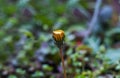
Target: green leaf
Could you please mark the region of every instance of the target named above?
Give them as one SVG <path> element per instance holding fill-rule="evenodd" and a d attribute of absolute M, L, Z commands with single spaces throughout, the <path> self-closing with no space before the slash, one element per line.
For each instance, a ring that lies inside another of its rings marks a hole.
<path fill-rule="evenodd" d="M 119 63 L 116 67 L 116 70 L 120 70 L 120 65 Z"/>
<path fill-rule="evenodd" d="M 44 75 L 44 73 L 40 71 L 36 71 L 33 75 L 32 73 L 32 77 L 43 77 Z"/>
<path fill-rule="evenodd" d="M 110 59 L 111 64 L 112 63 L 116 63 L 119 59 L 120 61 L 120 49 L 108 49 L 105 55 L 105 58 Z"/>
<path fill-rule="evenodd" d="M 42 66 L 43 70 L 47 71 L 51 71 L 53 68 L 50 66 L 46 64 L 45 64 Z"/>
<path fill-rule="evenodd" d="M 19 68 L 17 70 L 16 68 L 16 73 L 23 75 L 26 73 L 25 70 L 23 70 Z"/>
<path fill-rule="evenodd" d="M 17 78 L 17 76 L 13 75 L 11 75 L 7 78 Z"/>

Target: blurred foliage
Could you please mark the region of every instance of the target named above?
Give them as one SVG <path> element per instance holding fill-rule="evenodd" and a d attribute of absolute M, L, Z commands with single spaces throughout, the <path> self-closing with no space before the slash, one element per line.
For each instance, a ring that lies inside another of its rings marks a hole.
<path fill-rule="evenodd" d="M 59 51 L 56 46 L 55 46 L 51 35 L 53 30 L 57 29 L 61 29 L 64 30 L 66 35 L 65 40 L 64 51 L 66 67 L 67 74 L 69 78 L 119 78 L 120 76 L 120 55 L 120 25 L 119 21 L 120 17 L 117 10 L 116 13 L 112 13 L 114 14 L 113 18 L 109 18 L 109 20 L 107 20 L 107 24 L 103 23 L 104 22 L 99 20 L 102 20 L 98 18 L 97 25 L 93 27 L 99 31 L 93 30 L 92 32 L 88 38 L 85 39 L 79 34 L 89 28 L 88 23 L 91 19 L 92 18 L 95 6 L 95 0 L 88 1 L 86 0 L 30 0 L 0 0 L 0 78 L 19 78 L 17 77 L 24 78 L 63 78 L 62 72 L 61 61 L 59 55 Z M 116 8 L 113 6 L 116 1 L 113 1 L 113 4 L 109 2 L 112 0 L 107 0 L 102 3 L 101 7 L 103 7 L 108 4 L 114 8 Z M 104 31 L 101 32 L 98 26 L 103 26 L 101 25 L 105 25 L 103 28 Z M 112 15 L 110 14 L 109 14 L 105 16 L 103 11 L 104 18 L 107 19 L 107 16 Z M 107 12 L 109 11 L 104 11 Z M 109 25 L 111 26 L 106 26 Z"/>

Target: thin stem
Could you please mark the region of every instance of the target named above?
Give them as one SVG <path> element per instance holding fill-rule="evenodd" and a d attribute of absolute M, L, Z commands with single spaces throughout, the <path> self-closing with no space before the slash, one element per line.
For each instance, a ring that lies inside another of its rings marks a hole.
<path fill-rule="evenodd" d="M 60 47 L 60 55 L 62 62 L 62 66 L 64 73 L 64 78 L 67 78 L 66 73 L 64 62 L 64 58 L 62 52 L 62 47 Z"/>
<path fill-rule="evenodd" d="M 97 0 L 96 3 L 93 16 L 90 22 L 89 27 L 89 33 L 92 32 L 93 27 L 95 26 L 98 18 L 100 7 L 102 3 L 102 0 Z"/>

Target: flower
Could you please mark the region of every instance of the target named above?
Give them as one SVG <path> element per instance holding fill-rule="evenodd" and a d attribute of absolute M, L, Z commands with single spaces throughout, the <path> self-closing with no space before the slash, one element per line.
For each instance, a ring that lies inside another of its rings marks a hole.
<path fill-rule="evenodd" d="M 55 41 L 63 41 L 64 39 L 64 35 L 65 37 L 64 32 L 63 30 L 56 30 L 54 31 L 53 32 L 53 37 Z"/>
<path fill-rule="evenodd" d="M 54 31 L 53 32 L 53 37 L 55 41 L 55 44 L 60 48 L 63 44 L 64 36 L 65 38 L 64 31 L 62 30 L 56 30 Z"/>

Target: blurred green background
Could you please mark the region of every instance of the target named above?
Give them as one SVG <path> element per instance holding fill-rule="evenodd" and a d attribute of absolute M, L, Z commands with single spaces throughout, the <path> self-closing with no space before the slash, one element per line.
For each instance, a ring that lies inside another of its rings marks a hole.
<path fill-rule="evenodd" d="M 59 55 L 59 51 L 54 42 L 52 36 L 52 31 L 58 29 L 64 30 L 66 36 L 65 39 L 64 50 L 63 48 L 67 74 L 68 78 L 120 78 L 120 21 L 120 9 L 119 0 L 0 0 L 0 78 L 63 78 L 63 76 L 61 64 L 61 60 Z"/>

